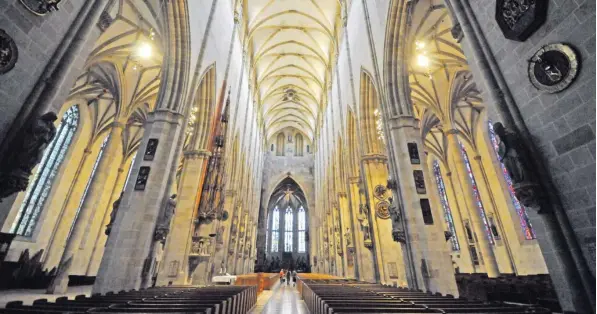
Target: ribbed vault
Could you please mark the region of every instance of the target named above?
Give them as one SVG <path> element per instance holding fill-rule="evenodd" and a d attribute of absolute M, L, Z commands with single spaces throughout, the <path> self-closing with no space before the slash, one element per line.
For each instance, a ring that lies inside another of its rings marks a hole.
<path fill-rule="evenodd" d="M 341 6 L 339 0 L 307 0 L 303 1 L 281 0 L 244 0 L 243 11 L 246 16 L 248 31 L 248 46 L 253 60 L 252 69 L 255 83 L 254 90 L 262 110 L 266 137 L 269 138 L 284 128 L 293 127 L 299 130 L 313 141 L 317 120 L 326 101 L 327 87 L 331 79 L 331 67 L 338 48 L 338 36 Z"/>

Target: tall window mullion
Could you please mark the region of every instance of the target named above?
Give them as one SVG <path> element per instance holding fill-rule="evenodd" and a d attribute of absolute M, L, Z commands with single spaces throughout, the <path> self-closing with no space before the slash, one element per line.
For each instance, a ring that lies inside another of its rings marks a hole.
<path fill-rule="evenodd" d="M 100 150 L 96 159 L 90 175 L 86 184 L 83 194 L 81 198 L 68 234 L 67 238 L 67 242 L 72 234 L 72 232 L 76 223 L 77 219 L 85 201 L 86 196 L 89 190 L 91 184 L 96 173 L 97 168 L 103 156 L 104 150 L 109 140 L 109 134 L 104 140 L 101 146 Z"/>
<path fill-rule="evenodd" d="M 451 240 L 452 246 L 452 250 L 456 251 L 460 250 L 459 243 L 454 225 L 452 213 L 449 204 L 444 183 L 441 173 L 439 162 L 436 160 L 434 160 L 433 165 L 433 169 L 439 193 L 440 199 L 441 204 L 444 212 L 444 217 L 449 229 L 452 234 Z"/>
<path fill-rule="evenodd" d="M 304 208 L 301 206 L 298 211 L 298 253 L 302 253 L 306 252 L 306 243 L 305 239 L 306 229 L 306 214 Z"/>
<path fill-rule="evenodd" d="M 277 206 L 273 211 L 272 218 L 272 235 L 271 252 L 278 252 L 279 242 L 279 210 Z"/>
<path fill-rule="evenodd" d="M 504 164 L 500 160 L 500 168 L 507 184 L 510 197 L 519 217 L 519 222 L 526 239 L 531 240 L 536 238 L 536 236 L 533 228 L 528 217 L 525 206 L 521 204 L 515 194 L 513 185 L 512 180 Z M 494 151 L 498 157 L 499 161 L 499 143 L 491 122 L 492 121 L 488 121 L 490 138 Z"/>
<path fill-rule="evenodd" d="M 472 169 L 468 156 L 467 152 L 462 144 L 460 144 L 463 157 L 468 174 L 473 190 L 473 194 L 477 203 L 477 206 L 482 218 L 486 234 L 491 244 L 494 244 L 495 242 L 490 229 L 487 217 L 480 195 L 476 182 Z"/>
<path fill-rule="evenodd" d="M 50 142 L 43 155 L 37 171 L 33 178 L 32 182 L 26 191 L 25 196 L 10 232 L 25 236 L 31 236 L 46 201 L 54 179 L 76 132 L 79 122 L 79 109 L 76 104 L 67 110 L 63 116 L 61 122 L 56 131 L 56 137 Z"/>
<path fill-rule="evenodd" d="M 285 217 L 285 229 L 284 250 L 286 252 L 292 252 L 293 250 L 293 212 L 292 208 L 288 207 L 286 210 Z"/>

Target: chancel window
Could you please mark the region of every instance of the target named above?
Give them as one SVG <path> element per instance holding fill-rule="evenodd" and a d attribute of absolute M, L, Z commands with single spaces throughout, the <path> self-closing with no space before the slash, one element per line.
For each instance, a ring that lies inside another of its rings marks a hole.
<path fill-rule="evenodd" d="M 468 156 L 468 155 L 463 145 L 461 143 L 461 151 L 464 159 L 468 174 L 473 190 L 473 194 L 475 198 L 479 212 L 481 214 L 487 236 L 491 244 L 494 244 L 494 238 L 493 238 L 485 211 L 476 182 Z"/>
<path fill-rule="evenodd" d="M 501 170 L 504 177 L 507 183 L 510 196 L 516 211 L 519 217 L 520 224 L 523 232 L 527 240 L 531 240 L 536 238 L 536 236 L 527 214 L 526 209 L 519 201 L 515 194 L 511 178 L 504 164 L 500 162 Z M 489 134 L 492 145 L 496 154 L 498 154 L 499 148 L 499 141 L 496 135 L 492 124 L 489 120 Z"/>
<path fill-rule="evenodd" d="M 16 219 L 11 228 L 10 232 L 18 235 L 30 237 L 32 234 L 49 194 L 54 179 L 76 132 L 79 122 L 79 109 L 78 105 L 74 105 L 65 112 L 57 129 L 55 136 L 46 149 L 43 155 L 37 171 L 26 191 L 25 197 L 18 212 Z"/>
<path fill-rule="evenodd" d="M 452 214 L 448 200 L 445 187 L 441 173 L 439 162 L 436 160 L 434 160 L 433 165 L 433 171 L 435 176 L 436 182 L 438 189 L 440 198 L 440 202 L 443 208 L 445 221 L 448 226 L 449 230 L 452 234 L 451 241 L 453 251 L 457 251 L 461 249 L 457 238 Z"/>
<path fill-rule="evenodd" d="M 284 252 L 292 252 L 293 250 L 293 212 L 292 208 L 288 207 L 286 210 L 285 217 L 285 231 L 284 248 Z"/>
<path fill-rule="evenodd" d="M 279 215 L 280 215 L 278 207 L 277 207 L 273 209 L 272 220 L 272 235 L 271 252 L 278 252 L 279 236 Z"/>
<path fill-rule="evenodd" d="M 77 220 L 79 214 L 84 204 L 86 196 L 89 190 L 90 186 L 92 182 L 98 166 L 102 157 L 110 136 L 106 136 L 102 144 L 97 157 L 93 166 L 92 171 L 89 177 L 82 196 L 81 198 L 68 235 L 67 238 L 67 242 L 71 235 Z"/>
<path fill-rule="evenodd" d="M 301 206 L 298 211 L 298 252 L 301 253 L 305 253 L 306 251 L 306 243 L 305 239 L 306 227 L 306 214 L 304 208 Z"/>

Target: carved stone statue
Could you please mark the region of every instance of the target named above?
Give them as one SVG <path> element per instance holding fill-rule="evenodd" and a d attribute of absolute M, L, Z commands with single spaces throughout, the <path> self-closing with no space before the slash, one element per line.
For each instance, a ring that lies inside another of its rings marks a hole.
<path fill-rule="evenodd" d="M 118 199 L 113 203 L 113 207 L 112 211 L 110 215 L 110 220 L 108 225 L 106 225 L 106 227 L 105 234 L 109 236 L 111 232 L 112 227 L 115 221 L 116 216 L 119 208 L 124 191 L 122 191 Z"/>
<path fill-rule="evenodd" d="M 12 155 L 3 166 L 5 170 L 0 176 L 0 199 L 4 198 L 14 193 L 25 190 L 29 182 L 29 178 L 33 169 L 41 160 L 45 150 L 56 135 L 56 128 L 53 123 L 57 120 L 56 114 L 52 112 L 48 112 L 31 123 L 26 129 L 21 138 L 17 139 L 17 144 Z"/>
<path fill-rule="evenodd" d="M 503 125 L 499 122 L 494 124 L 494 130 L 500 141 L 498 149 L 498 153 L 500 160 L 504 165 L 510 176 L 516 196 L 523 205 L 529 207 L 535 207 L 539 206 L 540 192 L 540 188 L 529 168 L 532 162 L 532 159 L 527 149 L 515 133 L 507 131 Z"/>
<path fill-rule="evenodd" d="M 347 247 L 351 246 L 352 242 L 351 244 L 351 233 L 349 228 L 346 228 L 346 231 L 344 235 L 345 237 Z"/>
<path fill-rule="evenodd" d="M 160 241 L 164 242 L 169 232 L 170 224 L 171 220 L 174 215 L 177 202 L 175 200 L 177 196 L 176 194 L 172 194 L 168 200 L 161 217 L 158 221 L 154 235 L 154 241 Z"/>
<path fill-rule="evenodd" d="M 405 243 L 406 239 L 405 232 L 402 225 L 402 219 L 401 215 L 400 208 L 393 203 L 393 197 L 389 197 L 388 200 L 390 204 L 389 209 L 388 209 L 391 217 L 392 223 L 392 232 L 393 240 L 397 242 Z"/>

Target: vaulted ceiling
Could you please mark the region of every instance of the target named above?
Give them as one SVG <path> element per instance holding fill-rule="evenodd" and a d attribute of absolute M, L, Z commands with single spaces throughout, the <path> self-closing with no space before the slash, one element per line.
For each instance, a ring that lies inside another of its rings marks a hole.
<path fill-rule="evenodd" d="M 251 71 L 254 71 L 254 88 L 264 119 L 264 125 L 267 139 L 285 128 L 296 128 L 309 138 L 314 139 L 316 125 L 322 111 L 322 107 L 327 101 L 327 87 L 331 79 L 331 69 L 338 47 L 339 30 L 341 29 L 341 5 L 339 0 L 244 0 L 243 6 L 247 29 L 248 51 L 252 56 L 252 63 Z"/>

